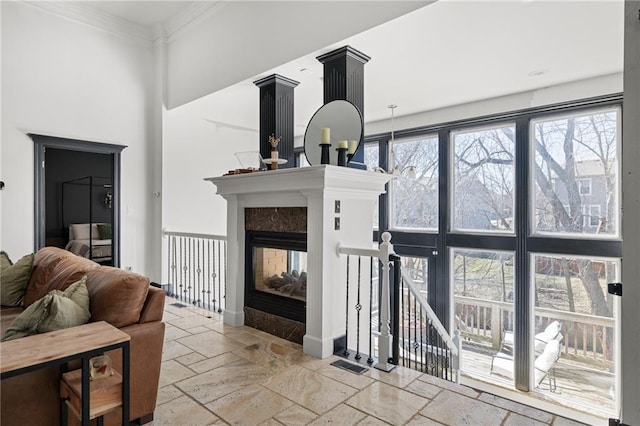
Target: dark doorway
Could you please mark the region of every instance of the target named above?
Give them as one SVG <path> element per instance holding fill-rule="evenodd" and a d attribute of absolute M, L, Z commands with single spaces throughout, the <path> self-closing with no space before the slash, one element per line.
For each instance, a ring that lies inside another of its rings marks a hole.
<path fill-rule="evenodd" d="M 45 246 L 57 246 L 106 265 L 120 266 L 119 234 L 120 154 L 124 146 L 67 139 L 41 135 L 30 135 L 34 141 L 35 177 L 35 250 Z"/>
<path fill-rule="evenodd" d="M 77 254 L 108 265 L 112 265 L 112 249 L 111 232 L 113 220 L 112 209 L 113 186 L 112 167 L 113 155 L 52 148 L 47 148 L 45 152 L 45 245 L 65 248 Z M 90 237 L 87 242 L 86 235 L 82 235 L 82 230 L 89 231 Z"/>

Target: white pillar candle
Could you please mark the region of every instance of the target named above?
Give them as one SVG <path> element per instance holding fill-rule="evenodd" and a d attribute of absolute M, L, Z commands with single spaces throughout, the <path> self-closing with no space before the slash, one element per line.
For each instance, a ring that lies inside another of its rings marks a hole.
<path fill-rule="evenodd" d="M 338 142 L 338 148 L 342 148 L 347 149 L 348 147 L 348 142 L 346 140 L 342 140 Z"/>
<path fill-rule="evenodd" d="M 358 141 L 354 140 L 350 140 L 348 143 L 348 154 L 354 154 L 357 149 L 358 145 Z"/>
<path fill-rule="evenodd" d="M 321 131 L 321 144 L 330 144 L 330 128 L 322 128 Z"/>

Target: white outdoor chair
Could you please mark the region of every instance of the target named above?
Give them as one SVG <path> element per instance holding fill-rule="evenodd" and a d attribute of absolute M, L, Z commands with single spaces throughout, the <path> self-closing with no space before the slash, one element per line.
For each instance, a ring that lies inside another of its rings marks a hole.
<path fill-rule="evenodd" d="M 545 348 L 548 342 L 552 340 L 556 340 L 561 341 L 563 337 L 561 333 L 561 325 L 559 321 L 553 321 L 547 325 L 544 331 L 536 334 L 534 340 L 534 352 L 537 354 L 542 352 Z M 512 348 L 514 347 L 514 333 L 508 330 L 504 335 L 502 343 L 503 352 L 512 352 Z"/>
<path fill-rule="evenodd" d="M 534 365 L 534 381 L 536 388 L 540 385 L 546 376 L 549 380 L 549 388 L 551 392 L 555 392 L 556 388 L 554 365 L 560 356 L 560 341 L 552 338 L 545 346 L 541 354 L 536 359 Z M 514 363 L 512 355 L 504 352 L 498 352 L 492 357 L 491 368 L 490 370 L 492 374 L 497 374 L 513 380 L 514 374 Z"/>

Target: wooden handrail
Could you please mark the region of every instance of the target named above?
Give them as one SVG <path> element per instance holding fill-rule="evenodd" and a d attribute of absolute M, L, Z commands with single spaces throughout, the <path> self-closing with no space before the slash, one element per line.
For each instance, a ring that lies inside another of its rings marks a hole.
<path fill-rule="evenodd" d="M 535 308 L 536 316 L 541 316 L 568 321 L 578 322 L 591 325 L 595 325 L 607 327 L 615 327 L 615 320 L 611 318 L 587 314 L 563 311 L 546 308 Z M 454 296 L 454 302 L 463 304 L 491 308 L 497 307 L 509 312 L 513 312 L 514 308 L 512 303 L 508 302 L 493 301 L 489 300 L 463 296 Z"/>
<path fill-rule="evenodd" d="M 192 233 L 181 232 L 175 231 L 171 231 L 163 230 L 163 236 L 174 236 L 192 238 L 200 238 L 205 239 L 222 240 L 226 242 L 227 238 L 226 236 L 210 234 Z"/>

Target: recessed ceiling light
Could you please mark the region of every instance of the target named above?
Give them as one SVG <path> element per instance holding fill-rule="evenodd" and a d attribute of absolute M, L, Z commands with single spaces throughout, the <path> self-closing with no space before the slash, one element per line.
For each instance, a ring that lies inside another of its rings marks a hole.
<path fill-rule="evenodd" d="M 534 77 L 542 75 L 547 73 L 549 71 L 545 69 L 540 69 L 538 70 L 534 70 L 529 72 L 528 75 L 530 77 Z"/>

